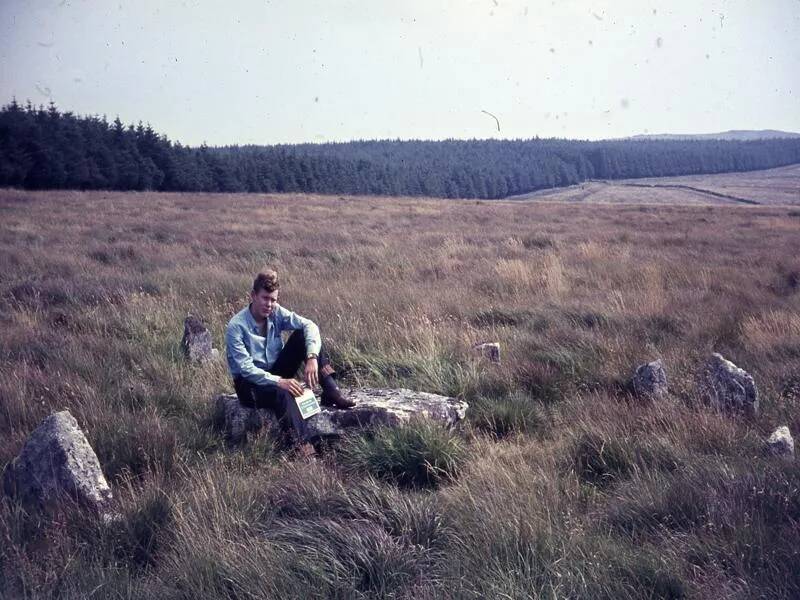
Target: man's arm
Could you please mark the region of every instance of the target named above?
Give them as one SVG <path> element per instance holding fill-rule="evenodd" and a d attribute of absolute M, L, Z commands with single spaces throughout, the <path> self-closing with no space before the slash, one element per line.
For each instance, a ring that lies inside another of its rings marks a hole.
<path fill-rule="evenodd" d="M 281 306 L 279 308 L 279 318 L 280 330 L 303 330 L 306 344 L 306 354 L 319 354 L 321 347 L 321 338 L 318 326 L 312 321 Z"/>
<path fill-rule="evenodd" d="M 227 328 L 225 339 L 229 363 L 235 364 L 238 370 L 240 375 L 250 382 L 257 385 L 277 385 L 281 378 L 255 366 L 253 359 L 243 341 L 243 333 L 240 327 L 234 323 L 230 323 Z"/>

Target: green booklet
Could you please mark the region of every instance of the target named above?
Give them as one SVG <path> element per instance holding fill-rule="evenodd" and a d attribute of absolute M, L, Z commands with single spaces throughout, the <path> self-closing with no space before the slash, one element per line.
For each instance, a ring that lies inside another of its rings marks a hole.
<path fill-rule="evenodd" d="M 320 405 L 312 390 L 306 388 L 301 395 L 294 398 L 297 404 L 303 419 L 307 419 L 312 416 L 319 413 L 321 409 Z"/>

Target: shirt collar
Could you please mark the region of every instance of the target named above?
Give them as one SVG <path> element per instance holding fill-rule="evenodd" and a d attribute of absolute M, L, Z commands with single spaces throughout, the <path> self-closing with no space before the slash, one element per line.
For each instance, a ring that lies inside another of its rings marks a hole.
<path fill-rule="evenodd" d="M 251 330 L 258 330 L 259 327 L 254 318 L 250 309 L 251 309 L 252 304 L 251 302 L 245 310 L 245 319 L 248 326 Z M 267 318 L 267 322 L 272 321 L 275 317 L 277 313 L 278 306 L 276 302 L 275 310 L 274 308 L 271 315 Z"/>
<path fill-rule="evenodd" d="M 258 330 L 258 325 L 255 320 L 252 314 L 251 309 L 252 304 L 251 302 L 245 310 L 245 319 L 248 326 L 251 330 Z"/>

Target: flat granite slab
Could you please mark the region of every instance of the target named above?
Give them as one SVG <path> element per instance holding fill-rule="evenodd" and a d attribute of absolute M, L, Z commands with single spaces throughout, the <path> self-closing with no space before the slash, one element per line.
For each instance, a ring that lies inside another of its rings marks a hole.
<path fill-rule="evenodd" d="M 428 418 L 450 429 L 464 419 L 469 404 L 455 398 L 424 392 L 418 392 L 403 388 L 395 389 L 367 388 L 352 389 L 342 388 L 342 394 L 356 401 L 356 406 L 349 409 L 339 409 L 331 407 L 323 407 L 320 413 L 309 418 L 308 422 L 312 435 L 323 437 L 335 437 L 343 435 L 348 431 L 377 426 L 397 427 L 416 418 Z M 234 393 L 215 397 L 214 420 L 216 428 L 222 432 L 228 443 L 235 445 L 246 441 L 247 434 L 258 431 L 264 427 L 277 428 L 277 423 L 273 413 L 266 409 L 255 409 L 242 406 Z"/>

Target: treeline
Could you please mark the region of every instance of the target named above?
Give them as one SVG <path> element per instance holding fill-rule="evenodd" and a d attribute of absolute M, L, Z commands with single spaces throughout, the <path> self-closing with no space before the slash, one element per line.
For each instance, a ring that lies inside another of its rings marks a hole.
<path fill-rule="evenodd" d="M 70 112 L 61 113 L 52 102 L 48 107 L 13 102 L 0 108 L 0 185 L 36 189 L 94 189 L 230 192 L 298 192 L 486 198 L 499 198 L 540 189 L 570 185 L 590 179 L 612 179 L 743 171 L 769 168 L 800 162 L 800 139 L 777 139 L 746 141 L 699 140 L 620 140 L 595 142 L 537 138 L 529 140 L 361 141 L 342 143 L 263 146 L 189 147 L 171 141 L 147 125 L 124 125 L 118 117 L 110 124 L 105 117 L 78 116 Z"/>

